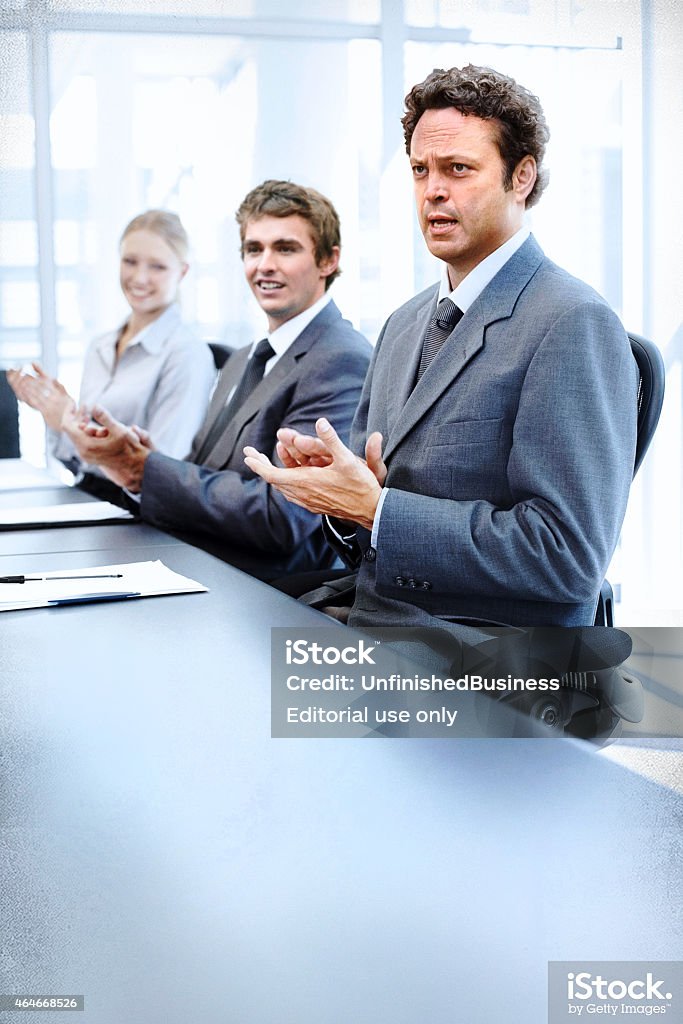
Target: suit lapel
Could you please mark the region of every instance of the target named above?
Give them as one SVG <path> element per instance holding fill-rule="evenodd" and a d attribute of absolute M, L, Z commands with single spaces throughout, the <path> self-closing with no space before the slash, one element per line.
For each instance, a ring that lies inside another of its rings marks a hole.
<path fill-rule="evenodd" d="M 221 372 L 209 404 L 206 417 L 194 440 L 190 460 L 195 461 L 205 442 L 218 416 L 225 406 L 229 395 L 241 378 L 247 363 L 251 346 L 244 346 L 232 354 L 225 367 Z"/>
<path fill-rule="evenodd" d="M 391 391 L 387 396 L 388 411 L 387 416 L 388 436 L 392 435 L 393 431 L 398 428 L 399 422 L 412 391 L 421 355 L 421 348 L 427 325 L 434 315 L 438 296 L 438 287 L 434 287 L 426 294 L 424 302 L 415 310 L 414 314 L 399 331 L 393 340 L 390 358 L 391 365 L 389 378 L 392 383 Z"/>
<path fill-rule="evenodd" d="M 535 240 L 531 236 L 500 270 L 475 301 L 447 339 L 416 386 L 411 390 L 416 374 L 422 340 L 436 305 L 437 289 L 429 302 L 418 311 L 419 320 L 401 332 L 396 339 L 396 372 L 400 372 L 400 360 L 404 360 L 396 404 L 392 403 L 393 413 L 383 457 L 386 462 L 400 443 L 451 385 L 484 346 L 486 328 L 496 321 L 510 317 L 521 292 L 538 268 L 544 257 Z M 409 344 L 413 351 L 409 354 Z"/>
<path fill-rule="evenodd" d="M 334 303 L 330 301 L 301 333 L 283 354 L 272 369 L 260 382 L 232 418 L 225 432 L 218 439 L 206 458 L 207 465 L 223 466 L 231 459 L 236 444 L 243 427 L 262 408 L 268 405 L 272 397 L 283 385 L 289 376 L 297 371 L 297 363 L 335 320 L 341 319 L 341 315 Z M 239 372 L 231 379 L 223 393 L 223 399 L 215 415 L 222 409 L 232 386 L 238 383 L 246 367 L 250 346 L 244 350 L 246 355 L 240 363 Z M 233 356 L 229 361 L 228 366 L 237 357 Z"/>

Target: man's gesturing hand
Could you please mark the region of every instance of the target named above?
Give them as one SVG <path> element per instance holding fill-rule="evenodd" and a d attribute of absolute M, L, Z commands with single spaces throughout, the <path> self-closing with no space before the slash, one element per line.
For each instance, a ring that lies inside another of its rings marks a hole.
<path fill-rule="evenodd" d="M 358 523 L 371 530 L 386 471 L 381 456 L 381 434 L 372 434 L 366 446 L 367 462 L 354 455 L 341 441 L 326 419 L 316 421 L 316 438 L 308 437 L 292 430 L 284 429 L 278 432 L 278 454 L 286 468 L 275 467 L 265 455 L 250 447 L 245 448 L 245 462 L 250 469 L 276 488 L 290 501 L 316 513 L 326 514 Z"/>

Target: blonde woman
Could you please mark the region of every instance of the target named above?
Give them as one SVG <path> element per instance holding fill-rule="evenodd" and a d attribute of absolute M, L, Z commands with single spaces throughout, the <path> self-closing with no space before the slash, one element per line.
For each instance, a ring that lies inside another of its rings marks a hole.
<path fill-rule="evenodd" d="M 81 408 L 87 411 L 96 404 L 104 404 L 122 422 L 133 423 L 151 433 L 159 450 L 173 457 L 182 457 L 190 451 L 192 438 L 203 421 L 216 372 L 208 345 L 199 342 L 183 322 L 177 302 L 178 288 L 188 269 L 188 237 L 177 215 L 163 210 L 150 210 L 134 218 L 125 228 L 120 243 L 120 285 L 131 312 L 120 327 L 95 339 L 86 350 L 79 401 Z M 8 379 L 18 398 L 40 412 L 52 434 L 52 453 L 74 472 L 102 475 L 96 467 L 86 467 L 80 460 L 69 438 L 61 430 L 63 418 L 73 413 L 76 403 L 59 381 L 46 374 L 38 364 L 33 364 L 34 374 L 8 370 Z"/>

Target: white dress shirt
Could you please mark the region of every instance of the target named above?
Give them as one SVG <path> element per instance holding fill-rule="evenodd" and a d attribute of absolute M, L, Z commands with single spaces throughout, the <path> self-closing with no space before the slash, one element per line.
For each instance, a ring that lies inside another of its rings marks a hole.
<path fill-rule="evenodd" d="M 288 320 L 266 336 L 276 354 L 268 360 L 265 367 L 264 376 L 268 374 L 277 362 L 304 330 L 331 300 L 331 295 L 328 289 L 319 300 L 302 312 Z M 250 358 L 258 342 L 252 344 L 250 352 Z"/>
<path fill-rule="evenodd" d="M 527 239 L 530 233 L 530 228 L 524 225 L 507 241 L 478 264 L 460 283 L 455 289 L 451 289 L 447 263 L 443 265 L 438 299 L 439 303 L 444 298 L 449 297 L 465 314 L 470 307 L 489 283 Z"/>
<path fill-rule="evenodd" d="M 265 336 L 275 353 L 265 364 L 264 377 L 268 374 L 303 331 L 331 300 L 329 289 L 314 304 L 281 325 L 273 332 Z M 238 385 L 239 381 L 231 389 L 226 397 L 225 403 L 227 407 Z M 260 339 L 253 342 L 250 348 L 249 355 L 250 360 L 259 343 Z"/>

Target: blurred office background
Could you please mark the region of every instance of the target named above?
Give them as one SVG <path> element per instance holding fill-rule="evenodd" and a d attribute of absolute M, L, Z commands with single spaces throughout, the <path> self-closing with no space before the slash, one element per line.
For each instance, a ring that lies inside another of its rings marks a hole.
<path fill-rule="evenodd" d="M 681 75 L 683 21 L 676 3 L 665 0 L 288 0 L 2 0 L 0 7 L 0 368 L 39 360 L 76 392 L 84 347 L 93 336 L 120 323 L 127 310 L 118 289 L 117 241 L 125 222 L 148 206 L 177 210 L 192 240 L 192 271 L 183 286 L 182 307 L 202 337 L 243 345 L 262 332 L 262 317 L 243 282 L 234 212 L 247 189 L 267 177 L 288 178 L 318 187 L 334 201 L 343 220 L 343 273 L 334 294 L 345 314 L 374 342 L 386 314 L 439 275 L 417 228 L 400 123 L 405 92 L 434 68 L 470 63 L 491 65 L 514 76 L 540 96 L 551 128 L 550 187 L 529 222 L 549 256 L 595 286 L 617 310 L 628 329 L 654 338 L 665 356 L 668 394 L 655 442 L 631 493 L 628 517 L 610 576 L 621 600 L 621 625 L 683 624 L 683 569 L 681 231 L 683 220 L 680 125 L 683 121 Z M 39 464 L 45 457 L 45 440 L 36 414 L 22 415 L 22 453 Z"/>

